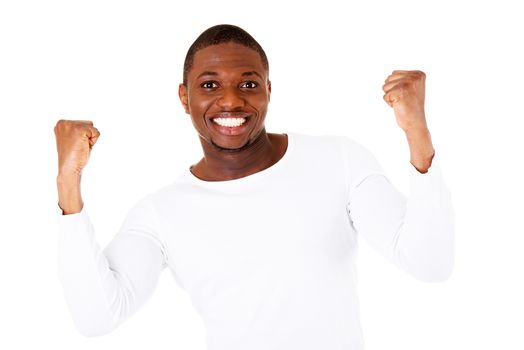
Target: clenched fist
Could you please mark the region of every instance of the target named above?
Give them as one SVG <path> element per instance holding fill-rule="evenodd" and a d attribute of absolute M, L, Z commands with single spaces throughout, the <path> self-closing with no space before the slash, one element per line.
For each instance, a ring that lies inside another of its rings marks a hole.
<path fill-rule="evenodd" d="M 385 81 L 383 88 L 384 94 L 383 99 L 393 108 L 396 117 L 397 123 L 406 133 L 411 129 L 423 129 L 427 128 L 424 109 L 425 91 L 425 73 L 417 70 L 408 71 L 402 70 L 395 70 Z"/>
<path fill-rule="evenodd" d="M 400 70 L 395 70 L 385 81 L 383 88 L 385 93 L 383 97 L 386 102 L 394 109 L 395 116 L 398 124 L 406 134 L 407 139 L 410 151 L 410 161 L 420 173 L 426 173 L 431 165 L 435 151 L 433 147 L 429 130 L 427 126 L 424 107 L 425 93 L 425 73 L 417 70 L 410 71 Z"/>
<path fill-rule="evenodd" d="M 58 170 L 57 183 L 59 200 L 58 204 L 64 215 L 77 213 L 81 211 L 83 207 L 83 203 L 80 188 L 80 182 L 81 174 L 88 161 L 90 153 L 100 134 L 91 121 L 59 120 L 54 129 L 56 137 L 58 156 Z"/>
<path fill-rule="evenodd" d="M 63 120 L 59 120 L 54 129 L 56 137 L 58 156 L 58 167 L 59 175 L 66 176 L 80 176 L 89 159 L 90 152 L 97 140 L 100 134 L 91 121 Z"/>

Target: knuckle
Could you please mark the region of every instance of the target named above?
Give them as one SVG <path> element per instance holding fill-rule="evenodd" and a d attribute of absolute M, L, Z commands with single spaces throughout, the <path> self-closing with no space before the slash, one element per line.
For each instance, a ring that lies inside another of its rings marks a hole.
<path fill-rule="evenodd" d="M 396 92 L 395 94 L 400 97 L 406 95 L 408 92 L 409 87 L 408 85 L 404 83 L 399 86 L 397 90 L 396 88 Z"/>
<path fill-rule="evenodd" d="M 419 70 L 415 70 L 417 71 L 414 71 L 414 74 L 416 78 L 421 79 L 425 78 L 425 73 Z"/>
<path fill-rule="evenodd" d="M 398 84 L 398 86 L 399 90 L 402 91 L 407 90 L 410 86 L 411 85 L 410 82 L 406 81 L 404 81 Z"/>
<path fill-rule="evenodd" d="M 55 133 L 57 133 L 64 129 L 67 126 L 68 122 L 67 120 L 62 119 L 58 120 L 54 128 Z"/>
<path fill-rule="evenodd" d="M 72 123 L 72 128 L 76 131 L 81 131 L 85 129 L 85 126 L 79 123 L 74 123 L 73 125 Z"/>

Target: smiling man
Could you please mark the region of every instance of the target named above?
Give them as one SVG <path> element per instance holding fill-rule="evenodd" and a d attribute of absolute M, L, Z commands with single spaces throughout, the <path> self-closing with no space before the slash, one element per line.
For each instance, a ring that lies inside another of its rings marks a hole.
<path fill-rule="evenodd" d="M 405 164 L 410 173 L 410 194 L 408 199 L 395 189 L 374 157 L 367 149 L 343 135 L 314 136 L 288 132 L 284 134 L 267 133 L 264 124 L 271 93 L 268 61 L 262 48 L 247 32 L 235 26 L 220 25 L 209 28 L 198 37 L 186 56 L 183 81 L 179 88 L 179 97 L 199 136 L 204 158 L 188 168 L 171 184 L 143 198 L 129 213 L 118 233 L 104 250 L 100 249 L 80 194 L 80 178 L 90 153 L 100 134 L 90 121 L 59 121 L 55 128 L 59 161 L 58 188 L 60 213 L 59 222 L 59 271 L 66 298 L 76 326 L 83 335 L 94 336 L 110 332 L 137 311 L 153 293 L 161 272 L 168 266 L 181 288 L 189 293 L 207 328 L 207 342 L 209 350 L 351 350 L 363 348 L 354 266 L 359 235 L 392 263 L 421 281 L 443 281 L 451 274 L 454 254 L 454 221 L 449 192 L 443 181 L 424 114 L 425 74 L 419 71 L 393 71 L 383 86 L 385 101 L 392 107 L 399 126 L 405 131 L 410 150 L 411 164 Z"/>
<path fill-rule="evenodd" d="M 205 157 L 191 169 L 197 177 L 210 181 L 234 179 L 247 176 L 260 171 L 274 164 L 284 155 L 287 143 L 285 135 L 266 133 L 264 124 L 271 92 L 271 84 L 268 77 L 269 71 L 267 59 L 261 47 L 246 32 L 242 39 L 249 42 L 249 46 L 230 40 L 228 32 L 222 27 L 215 27 L 206 32 L 189 50 L 184 69 L 184 83 L 179 86 L 179 95 L 186 112 L 190 114 L 195 128 L 199 134 Z M 209 46 L 209 37 L 216 42 L 225 42 Z"/>

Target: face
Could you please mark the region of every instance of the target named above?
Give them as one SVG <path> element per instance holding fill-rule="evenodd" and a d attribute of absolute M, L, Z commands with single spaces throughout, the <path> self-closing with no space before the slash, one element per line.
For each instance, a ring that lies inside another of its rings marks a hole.
<path fill-rule="evenodd" d="M 187 86 L 179 85 L 179 96 L 186 113 L 190 114 L 192 122 L 200 137 L 204 148 L 236 150 L 244 148 L 250 144 L 265 131 L 264 122 L 270 97 L 271 87 L 267 71 L 263 66 L 260 56 L 255 50 L 236 43 L 231 42 L 222 44 L 209 46 L 196 52 L 192 68 L 187 77 Z"/>

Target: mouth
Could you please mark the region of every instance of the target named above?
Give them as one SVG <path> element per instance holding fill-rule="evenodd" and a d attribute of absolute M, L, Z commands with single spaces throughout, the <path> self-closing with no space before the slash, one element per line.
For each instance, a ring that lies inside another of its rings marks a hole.
<path fill-rule="evenodd" d="M 210 118 L 212 127 L 221 134 L 229 136 L 234 135 L 238 135 L 244 132 L 246 129 L 252 116 L 252 115 L 247 113 L 241 112 L 225 112 L 217 114 Z"/>

